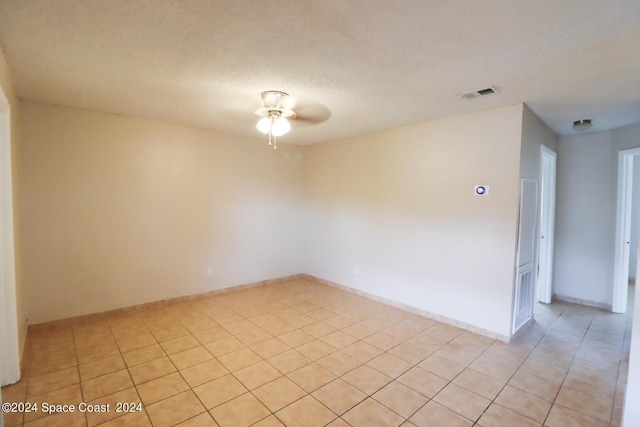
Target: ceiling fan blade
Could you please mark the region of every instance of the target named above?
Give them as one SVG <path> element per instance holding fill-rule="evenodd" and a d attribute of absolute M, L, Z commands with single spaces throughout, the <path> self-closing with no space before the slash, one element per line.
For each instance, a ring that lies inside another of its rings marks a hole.
<path fill-rule="evenodd" d="M 296 112 L 296 118 L 291 121 L 292 126 L 303 126 L 320 124 L 328 120 L 331 116 L 330 110 L 326 107 L 318 102 L 307 99 L 297 98 L 293 101 L 292 109 Z"/>

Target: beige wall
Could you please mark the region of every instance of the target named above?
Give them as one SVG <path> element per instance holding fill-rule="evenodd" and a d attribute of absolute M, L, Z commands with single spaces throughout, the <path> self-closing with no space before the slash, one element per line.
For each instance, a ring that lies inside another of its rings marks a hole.
<path fill-rule="evenodd" d="M 20 349 L 21 355 L 23 350 L 26 337 L 27 326 L 25 312 L 25 304 L 24 289 L 22 277 L 22 271 L 20 267 L 20 236 L 19 231 L 20 217 L 18 207 L 19 205 L 20 193 L 18 186 L 19 162 L 20 153 L 19 150 L 19 128 L 18 124 L 19 112 L 19 100 L 14 88 L 11 73 L 2 50 L 0 47 L 0 85 L 10 104 L 11 124 L 11 141 L 12 159 L 11 163 L 13 179 L 14 221 L 15 254 L 16 260 L 16 296 L 17 304 L 16 308 L 18 324 L 18 332 Z"/>
<path fill-rule="evenodd" d="M 523 104 L 425 122 L 410 126 L 308 147 L 305 162 L 309 222 L 307 239 L 309 254 L 305 271 L 318 277 L 474 326 L 503 337 L 509 337 L 513 288 L 523 111 Z M 473 189 L 476 184 L 490 185 L 490 195 L 486 197 L 473 196 Z"/>
<path fill-rule="evenodd" d="M 29 322 L 34 323 L 107 310 L 152 301 L 300 273 L 302 238 L 302 148 L 283 144 L 274 152 L 269 150 L 264 141 L 222 135 L 164 123 L 122 117 L 30 102 L 21 102 L 20 121 L 22 135 L 21 190 L 23 269 Z M 207 277 L 206 268 L 213 268 L 213 276 Z"/>

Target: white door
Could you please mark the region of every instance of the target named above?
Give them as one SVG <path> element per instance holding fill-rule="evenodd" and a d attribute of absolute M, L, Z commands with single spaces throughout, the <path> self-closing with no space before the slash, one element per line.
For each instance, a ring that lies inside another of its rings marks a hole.
<path fill-rule="evenodd" d="M 533 296 L 535 280 L 535 270 L 534 272 L 536 243 L 537 199 L 537 181 L 528 179 L 521 179 L 520 202 L 516 283 L 514 296 L 513 327 L 513 334 L 531 319 L 533 314 Z"/>
<path fill-rule="evenodd" d="M 541 146 L 541 207 L 540 230 L 540 240 L 539 251 L 537 297 L 539 302 L 550 304 L 553 292 L 552 287 L 553 257 L 554 233 L 555 203 L 556 175 L 556 153 L 544 146 Z"/>

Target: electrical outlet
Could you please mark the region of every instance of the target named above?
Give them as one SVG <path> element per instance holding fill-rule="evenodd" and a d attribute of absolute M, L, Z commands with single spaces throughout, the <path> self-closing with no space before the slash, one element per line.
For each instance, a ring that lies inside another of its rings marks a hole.
<path fill-rule="evenodd" d="M 207 267 L 206 271 L 206 275 L 210 277 L 211 276 L 213 275 L 213 268 L 211 267 Z"/>
<path fill-rule="evenodd" d="M 358 275 L 359 273 L 359 267 L 360 266 L 356 265 L 353 267 L 353 271 L 355 275 Z"/>

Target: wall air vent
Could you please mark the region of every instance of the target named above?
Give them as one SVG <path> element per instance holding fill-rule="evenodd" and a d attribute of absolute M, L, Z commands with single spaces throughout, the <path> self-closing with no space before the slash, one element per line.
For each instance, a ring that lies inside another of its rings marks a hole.
<path fill-rule="evenodd" d="M 479 90 L 468 92 L 463 94 L 462 97 L 465 99 L 470 99 L 482 96 L 490 95 L 493 94 L 498 93 L 498 91 L 495 87 L 491 86 L 491 87 Z"/>

